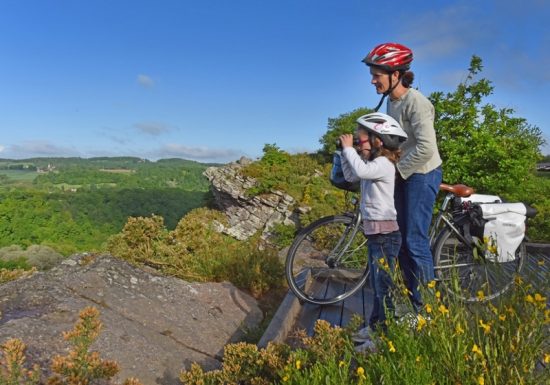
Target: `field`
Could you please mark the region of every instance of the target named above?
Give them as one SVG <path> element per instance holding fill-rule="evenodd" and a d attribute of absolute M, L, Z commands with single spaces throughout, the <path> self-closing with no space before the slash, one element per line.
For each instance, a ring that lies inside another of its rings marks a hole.
<path fill-rule="evenodd" d="M 10 181 L 19 182 L 32 182 L 39 174 L 39 173 L 35 171 L 15 170 L 0 170 L 0 175 L 6 175 L 9 179 Z"/>

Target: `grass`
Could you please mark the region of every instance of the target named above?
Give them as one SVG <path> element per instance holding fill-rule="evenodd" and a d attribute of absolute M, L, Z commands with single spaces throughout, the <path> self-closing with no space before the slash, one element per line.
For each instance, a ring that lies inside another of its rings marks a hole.
<path fill-rule="evenodd" d="M 35 179 L 38 174 L 36 171 L 12 170 L 0 170 L 0 174 L 6 175 L 10 180 L 18 182 L 31 182 Z"/>

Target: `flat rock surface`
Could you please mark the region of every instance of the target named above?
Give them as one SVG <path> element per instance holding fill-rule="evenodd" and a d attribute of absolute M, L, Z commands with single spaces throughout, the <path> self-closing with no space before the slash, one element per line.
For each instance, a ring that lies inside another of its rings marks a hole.
<path fill-rule="evenodd" d="M 62 332 L 71 330 L 78 319 L 79 312 L 88 305 L 99 309 L 103 330 L 91 349 L 99 351 L 102 358 L 117 361 L 121 370 L 115 379 L 121 381 L 128 377 L 137 377 L 144 384 L 177 384 L 180 370 L 189 367 L 193 361 L 208 369 L 219 367 L 224 345 L 242 338 L 244 328 L 256 327 L 262 319 L 262 313 L 254 299 L 228 283 L 190 283 L 175 278 L 158 276 L 130 265 L 123 261 L 107 255 L 92 257 L 84 254 L 71 257 L 50 271 L 36 273 L 30 277 L 0 285 L 0 344 L 11 337 L 20 338 L 27 346 L 27 358 L 33 363 L 38 363 L 47 372 L 54 354 L 65 355 L 71 346 L 62 338 Z"/>

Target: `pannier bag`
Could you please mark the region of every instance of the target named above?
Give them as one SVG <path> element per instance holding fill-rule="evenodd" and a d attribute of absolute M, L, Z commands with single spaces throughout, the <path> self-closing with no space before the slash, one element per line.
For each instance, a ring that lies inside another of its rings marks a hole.
<path fill-rule="evenodd" d="M 525 235 L 525 224 L 527 208 L 525 204 L 521 203 L 486 203 L 479 204 L 484 222 L 483 233 L 483 241 L 485 245 L 485 257 L 492 262 L 510 262 L 515 260 L 515 254 Z"/>
<path fill-rule="evenodd" d="M 332 170 L 330 176 L 330 182 L 336 187 L 347 191 L 356 192 L 360 191 L 360 182 L 350 182 L 345 179 L 344 174 L 342 168 L 341 153 L 340 151 L 336 151 L 333 156 Z"/>

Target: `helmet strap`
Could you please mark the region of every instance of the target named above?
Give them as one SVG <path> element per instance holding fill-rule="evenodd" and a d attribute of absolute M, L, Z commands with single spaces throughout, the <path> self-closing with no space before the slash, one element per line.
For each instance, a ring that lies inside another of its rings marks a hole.
<path fill-rule="evenodd" d="M 375 112 L 378 112 L 384 100 L 387 96 L 391 94 L 391 93 L 397 86 L 400 82 L 399 80 L 394 86 L 392 83 L 392 76 L 391 76 L 393 72 L 388 72 L 389 78 L 389 85 L 388 90 L 386 90 L 383 94 L 383 95 L 378 104 L 374 109 Z"/>

